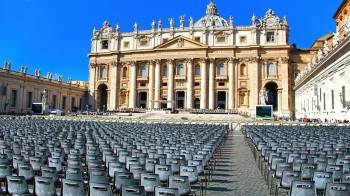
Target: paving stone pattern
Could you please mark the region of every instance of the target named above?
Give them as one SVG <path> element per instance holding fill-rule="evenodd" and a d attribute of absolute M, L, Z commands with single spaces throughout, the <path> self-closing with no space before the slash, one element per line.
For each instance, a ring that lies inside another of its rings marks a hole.
<path fill-rule="evenodd" d="M 221 156 L 219 156 L 216 168 L 213 174 L 212 179 L 208 186 L 208 190 L 207 194 L 211 196 L 265 196 L 269 195 L 269 191 L 265 181 L 259 170 L 249 147 L 244 141 L 244 137 L 240 131 L 232 131 L 224 143 Z"/>

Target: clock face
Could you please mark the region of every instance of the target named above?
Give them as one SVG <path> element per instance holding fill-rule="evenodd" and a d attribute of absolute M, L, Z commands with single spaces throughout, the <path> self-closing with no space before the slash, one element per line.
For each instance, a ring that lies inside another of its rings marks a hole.
<path fill-rule="evenodd" d="M 273 26 L 275 23 L 275 18 L 269 18 L 266 20 L 266 24 L 269 26 Z"/>

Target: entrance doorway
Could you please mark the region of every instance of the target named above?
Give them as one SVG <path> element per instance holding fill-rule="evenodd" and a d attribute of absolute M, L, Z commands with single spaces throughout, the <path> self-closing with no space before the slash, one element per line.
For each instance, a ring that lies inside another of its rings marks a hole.
<path fill-rule="evenodd" d="M 140 92 L 139 95 L 139 107 L 142 108 L 146 108 L 147 106 L 147 93 L 145 92 Z"/>
<path fill-rule="evenodd" d="M 98 97 L 97 101 L 98 105 L 98 109 L 101 111 L 105 111 L 107 108 L 107 99 L 108 95 L 107 90 L 108 89 L 106 85 L 105 84 L 101 84 L 100 86 L 99 84 L 98 91 Z"/>
<path fill-rule="evenodd" d="M 167 107 L 167 99 L 163 98 L 161 104 L 161 109 L 166 109 Z"/>
<path fill-rule="evenodd" d="M 226 92 L 224 91 L 219 91 L 217 94 L 217 108 L 220 109 L 226 109 Z"/>
<path fill-rule="evenodd" d="M 198 98 L 197 97 L 194 101 L 194 108 L 196 109 L 200 109 L 200 99 Z"/>
<path fill-rule="evenodd" d="M 277 91 L 278 87 L 276 83 L 274 82 L 270 82 L 265 85 L 265 88 L 267 92 L 267 96 L 266 105 L 271 105 L 273 106 L 273 110 L 276 111 L 278 110 L 278 100 Z"/>
<path fill-rule="evenodd" d="M 180 91 L 176 93 L 176 100 L 177 100 L 176 104 L 177 108 L 182 109 L 184 108 L 185 100 L 185 93 L 184 91 Z"/>

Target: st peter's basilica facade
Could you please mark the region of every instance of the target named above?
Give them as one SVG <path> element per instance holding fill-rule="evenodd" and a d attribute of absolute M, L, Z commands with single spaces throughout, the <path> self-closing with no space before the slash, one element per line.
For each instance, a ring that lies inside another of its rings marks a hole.
<path fill-rule="evenodd" d="M 115 110 L 119 108 L 144 108 L 151 109 L 172 108 L 192 110 L 193 109 L 237 111 L 247 112 L 254 114 L 256 105 L 272 105 L 276 114 L 291 116 L 294 108 L 292 87 L 296 70 L 306 62 L 309 51 L 304 52 L 305 56 L 289 44 L 289 27 L 286 17 L 280 18 L 270 8 L 262 18 L 252 16 L 250 25 L 237 27 L 232 16 L 227 20 L 219 16 L 216 4 L 212 0 L 207 6 L 205 15 L 197 21 L 191 18 L 180 17 L 178 27 L 173 19 L 169 19 L 169 27 L 164 28 L 161 20 L 151 22 L 151 30 L 140 30 L 135 22 L 133 32 L 122 33 L 118 24 L 114 29 L 107 21 L 100 30 L 94 29 L 93 34 L 91 51 L 89 55 L 89 85 L 90 103 L 97 109 Z M 267 92 L 265 98 L 261 99 L 262 91 Z"/>

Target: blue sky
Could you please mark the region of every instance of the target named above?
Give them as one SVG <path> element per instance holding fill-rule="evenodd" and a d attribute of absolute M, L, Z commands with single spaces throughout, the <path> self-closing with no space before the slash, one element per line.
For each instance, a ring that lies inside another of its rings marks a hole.
<path fill-rule="evenodd" d="M 69 76 L 77 80 L 88 80 L 88 59 L 87 55 L 90 49 L 90 42 L 93 27 L 101 28 L 103 21 L 107 20 L 114 26 L 119 23 L 123 32 L 132 30 L 134 22 L 138 21 L 140 29 L 149 29 L 153 19 L 163 19 L 163 26 L 168 26 L 168 18 L 174 17 L 176 26 L 181 15 L 185 15 L 187 24 L 190 16 L 197 20 L 205 14 L 205 8 L 210 0 L 175 0 L 171 1 L 163 0 L 43 0 L 0 0 L 0 64 L 7 60 L 11 61 L 14 69 L 18 70 L 21 65 L 28 66 L 30 74 L 34 72 L 35 68 L 40 68 L 43 75 L 50 71 L 55 74 L 63 75 L 65 79 Z M 290 27 L 290 43 L 296 43 L 299 48 L 308 48 L 319 37 L 335 30 L 335 24 L 332 17 L 342 0 L 239 0 L 215 0 L 221 16 L 227 18 L 232 14 L 236 25 L 249 25 L 252 14 L 256 14 L 258 18 L 262 17 L 268 8 L 272 8 L 280 17 L 287 16 Z"/>

